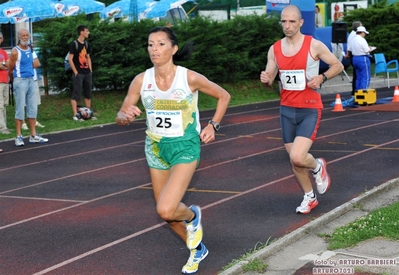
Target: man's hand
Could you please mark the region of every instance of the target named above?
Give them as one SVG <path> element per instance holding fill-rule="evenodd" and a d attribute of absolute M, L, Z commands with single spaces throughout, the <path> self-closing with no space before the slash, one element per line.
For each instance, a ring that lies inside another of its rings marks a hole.
<path fill-rule="evenodd" d="M 269 82 L 271 79 L 269 72 L 265 71 L 262 71 L 260 75 L 260 81 L 265 84 L 269 84 Z"/>
<path fill-rule="evenodd" d="M 312 89 L 319 89 L 321 84 L 322 84 L 323 80 L 323 75 L 318 75 L 313 77 L 309 80 L 311 81 L 308 81 L 307 86 Z"/>

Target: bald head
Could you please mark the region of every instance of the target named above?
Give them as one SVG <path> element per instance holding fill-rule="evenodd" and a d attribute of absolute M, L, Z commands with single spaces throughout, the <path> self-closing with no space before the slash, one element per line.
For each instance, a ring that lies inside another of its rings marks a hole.
<path fill-rule="evenodd" d="M 282 11 L 282 14 L 287 13 L 292 13 L 296 14 L 297 19 L 300 20 L 302 19 L 302 14 L 299 8 L 295 5 L 290 5 L 286 6 Z"/>

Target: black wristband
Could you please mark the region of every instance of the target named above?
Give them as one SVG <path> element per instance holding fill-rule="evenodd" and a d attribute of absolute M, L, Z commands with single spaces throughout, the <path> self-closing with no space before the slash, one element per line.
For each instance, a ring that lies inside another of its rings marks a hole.
<path fill-rule="evenodd" d="M 328 79 L 324 73 L 322 73 L 323 79 L 322 83 L 325 83 Z"/>

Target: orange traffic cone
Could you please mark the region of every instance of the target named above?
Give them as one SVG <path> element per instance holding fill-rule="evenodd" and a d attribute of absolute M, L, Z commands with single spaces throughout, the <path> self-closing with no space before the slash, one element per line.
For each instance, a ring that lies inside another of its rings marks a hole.
<path fill-rule="evenodd" d="M 331 111 L 336 112 L 341 112 L 346 110 L 344 108 L 343 110 L 341 99 L 339 93 L 338 95 L 337 93 L 335 102 L 334 107 L 335 108 Z"/>
<path fill-rule="evenodd" d="M 395 86 L 395 88 L 392 102 L 399 102 L 399 90 L 398 86 Z"/>

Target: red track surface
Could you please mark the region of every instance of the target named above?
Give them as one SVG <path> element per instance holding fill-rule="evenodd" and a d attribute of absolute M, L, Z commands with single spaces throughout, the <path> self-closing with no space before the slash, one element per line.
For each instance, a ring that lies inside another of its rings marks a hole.
<path fill-rule="evenodd" d="M 157 217 L 143 147 L 145 122 L 139 121 L 127 127 L 112 125 L 85 130 L 46 135 L 51 141 L 44 145 L 27 145 L 17 149 L 11 140 L 0 144 L 4 151 L 0 156 L 0 275 L 37 274 L 74 274 L 179 274 L 189 255 L 184 243 L 174 235 L 165 223 Z M 316 157 L 325 157 L 333 183 L 330 192 L 319 197 L 319 205 L 308 215 L 296 215 L 295 210 L 302 200 L 302 193 L 292 174 L 288 159 L 280 137 L 278 101 L 230 108 L 215 142 L 202 146 L 202 160 L 184 200 L 187 205 L 199 204 L 203 211 L 204 242 L 211 253 L 201 264 L 198 274 L 215 274 L 232 261 L 270 239 L 279 238 L 364 192 L 393 178 L 399 177 L 399 112 L 332 112 L 328 105 L 335 100 L 335 95 L 324 96 L 326 106 L 317 138 L 311 152 Z M 212 116 L 212 112 L 203 112 L 201 118 L 205 124 Z M 392 96 L 390 91 L 379 91 L 379 96 Z"/>

